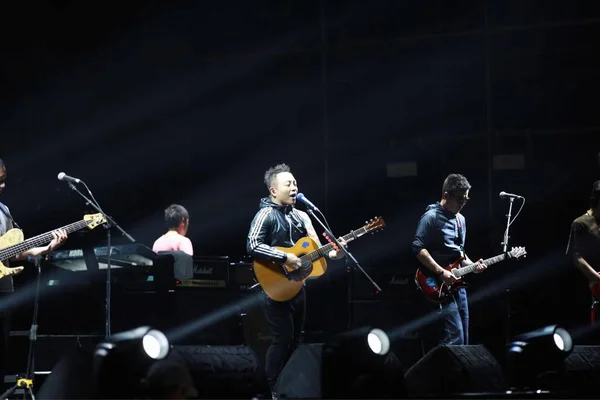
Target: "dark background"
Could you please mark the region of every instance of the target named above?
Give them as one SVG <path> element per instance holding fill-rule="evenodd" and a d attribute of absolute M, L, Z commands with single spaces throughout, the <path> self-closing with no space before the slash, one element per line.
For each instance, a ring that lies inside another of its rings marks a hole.
<path fill-rule="evenodd" d="M 418 314 L 411 278 L 416 264 L 410 250 L 416 223 L 427 205 L 439 200 L 443 180 L 448 173 L 464 173 L 473 186 L 465 213 L 468 228 L 467 251 L 472 259 L 499 254 L 509 201 L 497 197 L 501 190 L 526 196 L 527 202 L 511 228 L 511 245 L 527 246 L 528 258 L 491 267 L 487 273 L 473 278 L 471 312 L 473 341 L 485 343 L 505 336 L 507 291 L 513 311 L 511 333 L 554 322 L 576 327 L 587 322 L 589 300 L 586 286 L 564 255 L 571 221 L 586 211 L 592 181 L 600 177 L 597 96 L 600 85 L 600 4 L 594 1 L 341 1 L 251 1 L 204 2 L 13 2 L 1 5 L 0 155 L 8 166 L 8 185 L 2 198 L 29 237 L 75 221 L 93 210 L 56 175 L 61 171 L 84 180 L 104 209 L 139 242 L 150 246 L 163 231 L 162 213 L 170 203 L 182 203 L 191 213 L 190 237 L 197 255 L 243 257 L 248 226 L 266 190 L 262 182 L 264 170 L 280 161 L 291 165 L 301 191 L 322 209 L 335 233 L 341 235 L 380 215 L 388 223 L 384 231 L 350 244 L 350 250 L 386 292 L 391 273 L 409 277 L 390 303 L 374 303 L 366 314 L 389 325 L 400 325 Z M 346 328 L 347 277 L 344 262 L 331 263 L 330 273 L 310 290 L 308 330 L 338 331 Z M 105 245 L 105 231 L 101 229 L 71 237 L 64 248 L 78 248 L 86 240 Z M 98 320 L 96 331 L 103 331 L 101 301 L 88 306 L 75 293 L 70 301 Z M 416 162 L 417 176 L 388 177 L 388 163 Z M 523 169 L 494 169 L 495 155 L 523 155 Z M 355 297 L 371 298 L 366 280 L 357 272 Z M 23 285 L 35 275 L 26 272 L 15 283 Z M 23 312 L 20 323 L 26 330 L 30 315 Z M 113 242 L 127 243 L 115 230 Z M 40 330 L 69 330 L 41 325 Z M 120 312 L 131 306 L 135 302 L 124 302 Z M 474 294 L 487 293 L 480 302 Z"/>

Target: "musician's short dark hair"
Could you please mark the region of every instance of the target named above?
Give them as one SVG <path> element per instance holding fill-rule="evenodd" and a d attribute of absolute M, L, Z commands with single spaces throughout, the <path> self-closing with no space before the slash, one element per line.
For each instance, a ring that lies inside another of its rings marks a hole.
<path fill-rule="evenodd" d="M 600 180 L 598 180 L 593 183 L 591 192 L 590 197 L 590 208 L 596 208 L 600 202 Z"/>
<path fill-rule="evenodd" d="M 284 172 L 291 172 L 291 171 L 290 167 L 286 164 L 285 163 L 281 163 L 268 169 L 265 173 L 264 178 L 264 182 L 266 185 L 268 189 L 272 186 L 272 181 L 276 178 L 277 174 Z"/>
<path fill-rule="evenodd" d="M 471 188 L 470 184 L 466 177 L 460 174 L 449 174 L 444 181 L 442 190 L 442 194 L 446 192 L 452 195 L 460 194 L 465 192 Z"/>
<path fill-rule="evenodd" d="M 5 165 L 4 161 L 0 158 L 0 169 L 5 169 Z"/>
<path fill-rule="evenodd" d="M 169 229 L 177 228 L 181 222 L 189 218 L 189 214 L 186 208 L 181 205 L 173 204 L 165 209 L 164 215 L 166 227 Z"/>

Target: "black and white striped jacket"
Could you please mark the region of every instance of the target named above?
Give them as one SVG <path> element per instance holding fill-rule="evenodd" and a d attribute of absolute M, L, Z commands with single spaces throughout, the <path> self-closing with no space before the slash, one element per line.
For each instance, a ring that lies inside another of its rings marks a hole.
<path fill-rule="evenodd" d="M 260 202 L 260 208 L 252 220 L 247 239 L 247 251 L 253 258 L 281 261 L 279 262 L 286 262 L 286 253 L 273 247 L 291 247 L 300 239 L 307 236 L 307 231 L 305 224 L 309 217 L 306 213 L 297 209 L 290 205 L 284 206 L 276 204 L 269 198 L 263 198 Z"/>

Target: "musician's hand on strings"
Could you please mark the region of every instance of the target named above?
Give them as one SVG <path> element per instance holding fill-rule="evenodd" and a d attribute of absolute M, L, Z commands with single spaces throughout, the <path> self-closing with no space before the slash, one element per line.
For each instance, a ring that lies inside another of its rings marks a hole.
<path fill-rule="evenodd" d="M 443 283 L 447 285 L 447 286 L 451 286 L 453 283 L 457 281 L 457 279 L 452 272 L 448 271 L 449 270 L 444 270 L 439 276 Z"/>
<path fill-rule="evenodd" d="M 343 251 L 341 251 L 331 250 L 329 254 L 328 255 L 331 260 L 338 260 L 344 258 L 345 254 Z M 338 238 L 338 242 L 345 248 L 347 248 L 347 242 L 342 238 Z"/>
<path fill-rule="evenodd" d="M 292 253 L 286 253 L 287 257 L 285 264 L 286 265 L 294 269 L 294 270 L 298 270 L 302 265 L 302 260 L 298 257 Z"/>
<path fill-rule="evenodd" d="M 48 246 L 46 251 L 43 253 L 45 254 L 49 253 L 53 251 L 63 245 L 67 238 L 67 232 L 63 229 L 59 229 L 52 232 L 53 239 Z"/>
<path fill-rule="evenodd" d="M 480 273 L 484 271 L 488 267 L 483 263 L 483 259 L 479 259 L 477 262 L 477 264 L 476 268 L 474 272 L 476 273 Z"/>

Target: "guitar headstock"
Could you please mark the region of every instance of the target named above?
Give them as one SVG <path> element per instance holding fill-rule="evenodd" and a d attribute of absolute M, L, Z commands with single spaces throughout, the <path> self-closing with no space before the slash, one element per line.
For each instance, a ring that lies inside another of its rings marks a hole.
<path fill-rule="evenodd" d="M 525 247 L 514 247 L 507 253 L 509 257 L 509 258 L 513 258 L 518 259 L 522 257 L 525 257 L 527 254 Z"/>
<path fill-rule="evenodd" d="M 84 221 L 86 222 L 87 226 L 89 229 L 93 229 L 98 226 L 102 224 L 106 223 L 106 219 L 103 214 L 99 213 L 95 214 L 92 214 L 84 215 Z"/>
<path fill-rule="evenodd" d="M 382 230 L 386 225 L 384 220 L 380 217 L 375 217 L 368 221 L 366 221 L 364 228 L 366 233 L 367 232 L 373 232 L 378 230 Z"/>

